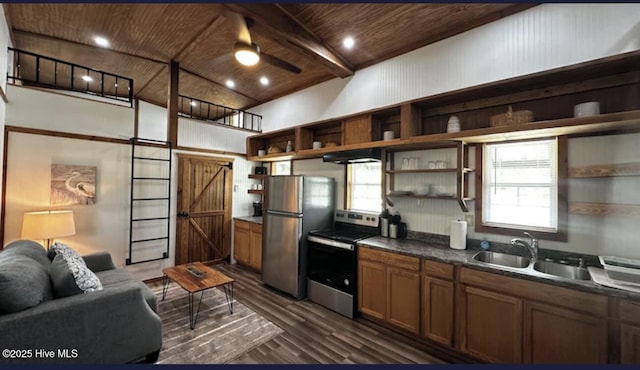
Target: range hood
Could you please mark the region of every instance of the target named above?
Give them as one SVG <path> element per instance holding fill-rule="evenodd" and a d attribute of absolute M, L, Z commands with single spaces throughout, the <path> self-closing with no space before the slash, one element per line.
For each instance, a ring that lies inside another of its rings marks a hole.
<path fill-rule="evenodd" d="M 381 152 L 380 148 L 368 148 L 364 149 L 359 149 L 329 153 L 328 153 L 323 156 L 323 162 L 332 162 L 338 164 L 363 163 L 372 162 L 379 162 L 381 159 Z"/>

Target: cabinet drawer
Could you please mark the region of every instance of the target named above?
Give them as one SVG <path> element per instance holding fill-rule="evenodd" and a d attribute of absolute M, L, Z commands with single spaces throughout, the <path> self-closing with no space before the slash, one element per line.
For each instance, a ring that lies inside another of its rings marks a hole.
<path fill-rule="evenodd" d="M 248 230 L 250 229 L 251 223 L 246 221 L 238 220 L 234 220 L 234 227 L 239 229 Z"/>
<path fill-rule="evenodd" d="M 250 225 L 250 229 L 252 233 L 257 233 L 262 234 L 262 224 L 252 223 Z"/>
<path fill-rule="evenodd" d="M 445 263 L 428 260 L 422 260 L 422 270 L 425 275 L 436 277 L 448 280 L 454 280 L 454 266 Z"/>
<path fill-rule="evenodd" d="M 640 302 L 636 302 L 625 300 L 620 300 L 618 310 L 619 308 L 619 316 L 622 321 L 631 322 L 631 323 L 640 324 Z"/>
<path fill-rule="evenodd" d="M 596 316 L 603 317 L 608 315 L 608 298 L 603 295 L 588 293 L 572 289 L 516 278 L 465 268 L 461 269 L 460 279 L 462 283 L 482 287 L 486 289 L 506 293 L 531 300 L 545 302 L 563 307 L 582 311 Z"/>
<path fill-rule="evenodd" d="M 420 271 L 420 259 L 416 257 L 412 257 L 403 255 L 376 250 L 368 248 L 358 247 L 358 258 L 361 259 L 377 262 L 412 271 Z"/>

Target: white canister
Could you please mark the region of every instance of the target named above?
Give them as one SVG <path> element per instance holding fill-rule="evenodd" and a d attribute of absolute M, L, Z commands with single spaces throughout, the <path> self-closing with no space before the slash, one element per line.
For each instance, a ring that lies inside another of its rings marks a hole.
<path fill-rule="evenodd" d="M 574 108 L 574 117 L 583 117 L 599 115 L 600 113 L 600 107 L 599 102 L 595 101 L 587 102 L 575 105 Z"/>
<path fill-rule="evenodd" d="M 451 116 L 448 121 L 447 128 L 447 133 L 449 133 L 460 132 L 461 128 L 460 125 L 460 121 L 458 117 L 456 116 Z"/>
<path fill-rule="evenodd" d="M 322 142 L 318 141 L 314 141 L 312 144 L 313 149 L 318 149 L 322 148 Z"/>
<path fill-rule="evenodd" d="M 262 156 L 266 155 L 266 151 L 261 149 L 262 150 L 258 150 L 258 156 Z"/>
<path fill-rule="evenodd" d="M 383 134 L 383 140 L 393 140 L 395 137 L 394 131 L 384 131 Z"/>

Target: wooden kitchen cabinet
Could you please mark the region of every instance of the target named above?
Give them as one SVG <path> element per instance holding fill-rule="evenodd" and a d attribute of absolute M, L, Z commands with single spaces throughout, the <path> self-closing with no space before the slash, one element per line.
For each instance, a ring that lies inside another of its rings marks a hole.
<path fill-rule="evenodd" d="M 262 226 L 263 225 L 240 220 L 234 220 L 234 258 L 240 263 L 259 271 L 261 270 L 262 248 Z"/>
<path fill-rule="evenodd" d="M 367 261 L 359 261 L 358 264 L 358 307 L 360 312 L 367 314 L 378 319 L 384 320 L 386 316 L 386 281 L 385 268 L 384 264 Z"/>
<path fill-rule="evenodd" d="M 574 364 L 587 363 L 591 364 L 607 362 L 607 330 L 606 319 L 582 313 L 537 302 L 524 302 L 524 338 L 523 342 L 524 354 L 524 363 L 539 364 Z"/>
<path fill-rule="evenodd" d="M 414 272 L 387 266 L 386 271 L 387 295 L 387 321 L 397 326 L 419 335 L 420 329 L 420 274 Z"/>
<path fill-rule="evenodd" d="M 508 295 L 468 286 L 461 286 L 460 291 L 459 305 L 460 315 L 458 319 L 460 327 L 460 349 L 464 352 L 492 363 L 505 363 L 516 364 L 522 362 L 522 300 Z"/>
<path fill-rule="evenodd" d="M 626 300 L 621 300 L 618 306 L 620 321 L 620 359 L 622 364 L 640 364 L 640 303 Z"/>
<path fill-rule="evenodd" d="M 416 334 L 420 333 L 420 262 L 418 258 L 361 247 L 358 251 L 359 288 L 358 293 L 358 309 L 362 313 L 387 322 L 393 325 Z"/>
<path fill-rule="evenodd" d="M 455 289 L 453 281 L 454 273 L 454 269 L 452 265 L 432 261 L 424 260 L 422 270 L 424 275 L 422 278 L 422 300 L 421 304 L 422 324 L 421 332 L 423 336 L 447 346 L 453 346 L 454 319 L 454 296 Z"/>
<path fill-rule="evenodd" d="M 251 223 L 250 228 L 250 247 L 249 262 L 249 266 L 261 272 L 262 254 L 262 224 Z"/>
<path fill-rule="evenodd" d="M 606 363 L 608 359 L 608 328 L 607 319 L 609 302 L 606 296 L 599 295 L 562 287 L 470 269 L 461 268 L 458 307 L 458 333 L 460 337 L 460 349 L 464 352 L 491 362 L 524 363 Z"/>

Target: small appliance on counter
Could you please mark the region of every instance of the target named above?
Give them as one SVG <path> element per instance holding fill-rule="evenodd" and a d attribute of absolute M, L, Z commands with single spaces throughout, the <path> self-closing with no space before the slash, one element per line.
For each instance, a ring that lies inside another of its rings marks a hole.
<path fill-rule="evenodd" d="M 254 168 L 254 174 L 259 175 L 266 175 L 267 173 L 267 167 L 261 166 Z"/>
<path fill-rule="evenodd" d="M 262 215 L 262 202 L 258 201 L 254 201 L 253 204 L 253 217 L 261 217 Z"/>

